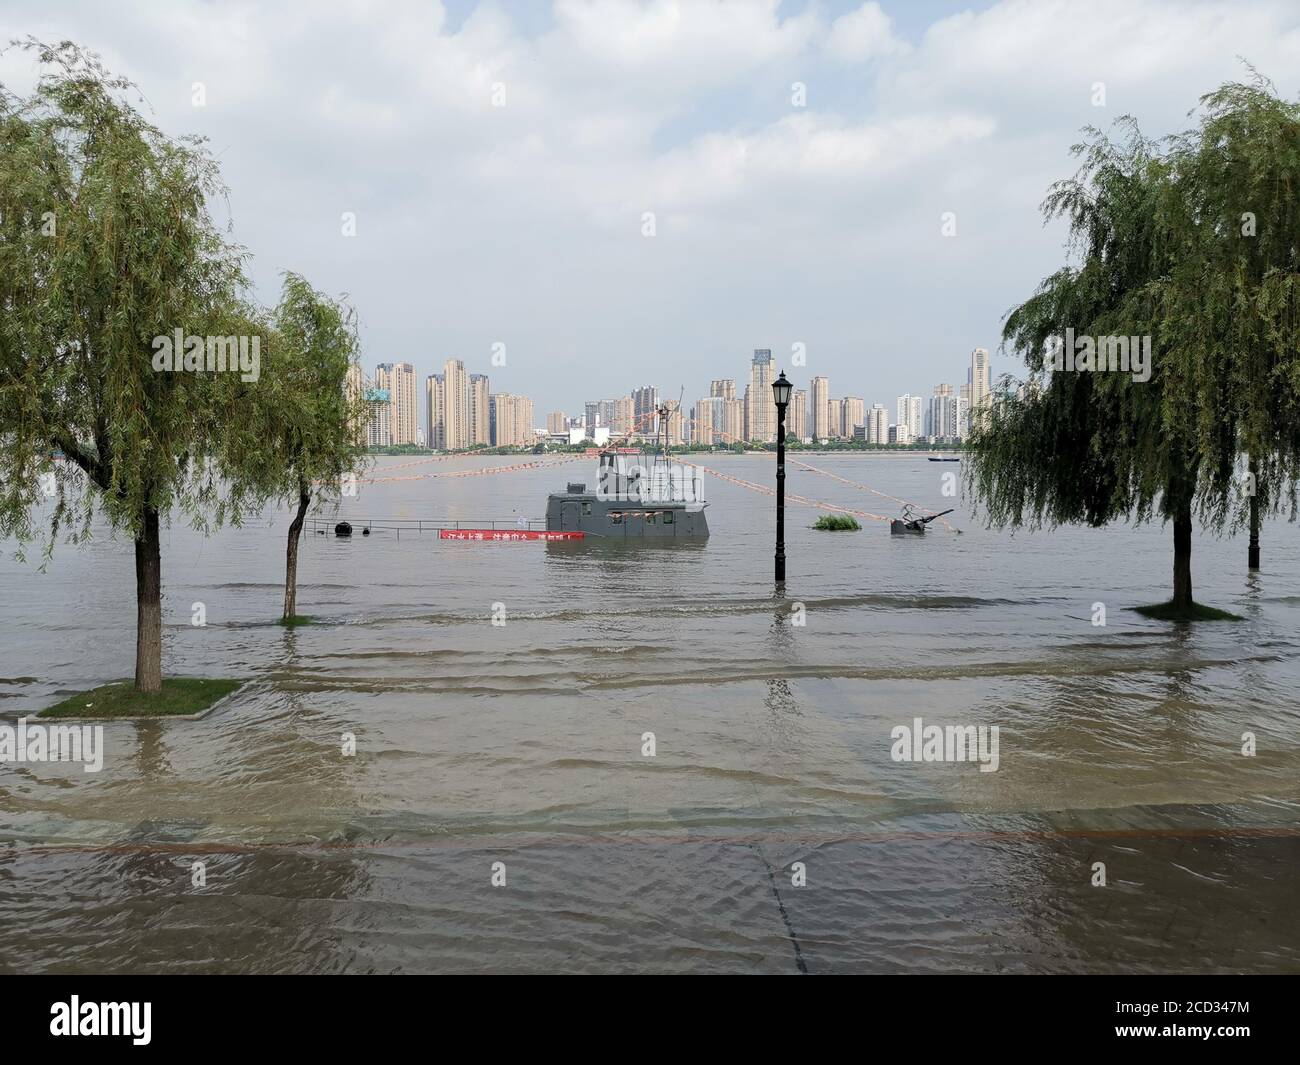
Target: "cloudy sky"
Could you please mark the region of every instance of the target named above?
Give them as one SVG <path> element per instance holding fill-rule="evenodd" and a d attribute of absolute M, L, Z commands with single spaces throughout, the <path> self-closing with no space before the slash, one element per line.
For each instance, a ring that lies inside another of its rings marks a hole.
<path fill-rule="evenodd" d="M 1242 74 L 1245 58 L 1294 98 L 1300 78 L 1300 4 L 1290 0 L 1011 0 L 1001 2 L 704 0 L 495 0 L 319 0 L 257 4 L 208 0 L 125 3 L 6 0 L 3 35 L 77 40 L 138 83 L 165 131 L 207 135 L 223 166 L 236 239 L 250 250 L 259 297 L 274 302 L 280 270 L 296 269 L 325 291 L 349 294 L 361 314 L 365 363 L 411 360 L 422 378 L 452 356 L 492 376 L 492 389 L 533 395 L 539 415 L 651 383 L 691 404 L 716 376 L 743 380 L 752 348 L 769 346 L 800 386 L 816 373 L 830 376 L 832 393 L 893 405 L 896 395 L 963 381 L 972 346 L 998 347 L 1002 315 L 1063 261 L 1062 230 L 1043 227 L 1038 207 L 1050 182 L 1074 171 L 1068 150 L 1082 127 L 1130 113 L 1153 135 L 1182 127 L 1199 94 Z M 18 90 L 32 82 L 26 59 L 0 57 L 0 80 Z M 505 344 L 505 367 L 489 366 L 494 343 Z M 806 366 L 790 366 L 793 344 L 805 345 Z M 343 213 L 355 214 L 356 236 L 343 236 Z M 945 212 L 955 214 L 956 235 L 942 235 Z M 207 102 L 195 107 L 193 83 L 202 82 Z M 1015 368 L 1011 358 L 996 357 L 994 372 Z"/>

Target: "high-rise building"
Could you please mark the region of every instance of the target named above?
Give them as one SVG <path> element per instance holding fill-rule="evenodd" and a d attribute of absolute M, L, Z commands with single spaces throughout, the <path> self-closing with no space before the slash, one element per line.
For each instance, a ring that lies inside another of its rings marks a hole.
<path fill-rule="evenodd" d="M 736 399 L 736 389 L 734 379 L 716 379 L 710 382 L 710 398 Z"/>
<path fill-rule="evenodd" d="M 524 446 L 533 444 L 534 435 L 532 423 L 533 415 L 532 401 L 527 397 L 506 393 L 496 393 L 489 396 L 490 422 L 493 428 L 492 446 Z"/>
<path fill-rule="evenodd" d="M 717 430 L 721 427 L 723 405 L 725 401 L 722 397 L 713 397 L 699 399 L 693 411 L 690 437 L 693 444 L 709 446 L 720 440 Z"/>
<path fill-rule="evenodd" d="M 940 384 L 935 386 L 934 393 L 931 398 L 927 429 L 927 434 L 932 442 L 947 443 L 959 441 L 963 433 L 963 407 L 960 397 L 950 384 Z"/>
<path fill-rule="evenodd" d="M 625 435 L 631 431 L 633 420 L 633 400 L 630 396 L 616 398 L 613 402 L 613 407 L 609 422 L 611 434 Z"/>
<path fill-rule="evenodd" d="M 443 405 L 444 375 L 432 374 L 426 377 L 426 445 L 432 450 L 442 450 L 446 448 L 445 435 L 445 425 Z"/>
<path fill-rule="evenodd" d="M 606 399 L 599 401 L 598 410 L 599 419 L 597 424 L 609 428 L 612 435 L 615 431 L 625 433 L 626 429 L 616 430 L 615 426 L 619 416 L 619 407 L 623 400 L 617 399 Z"/>
<path fill-rule="evenodd" d="M 489 380 L 486 374 L 470 374 L 468 383 L 467 406 L 469 443 L 487 445 L 491 444 L 489 401 Z"/>
<path fill-rule="evenodd" d="M 442 404 L 443 426 L 443 435 L 446 450 L 454 450 L 467 448 L 471 441 L 469 430 L 469 380 L 463 360 L 449 359 L 444 363 Z"/>
<path fill-rule="evenodd" d="M 651 439 L 655 438 L 658 428 L 658 417 L 656 412 L 659 404 L 659 389 L 654 386 L 646 386 L 632 391 L 633 423 L 629 430 L 631 433 Z"/>
<path fill-rule="evenodd" d="M 349 366 L 345 384 L 345 397 L 349 407 L 360 397 L 365 394 L 366 385 L 360 364 L 354 363 Z M 355 444 L 362 447 L 367 446 L 368 418 L 362 418 L 357 425 L 354 437 Z"/>
<path fill-rule="evenodd" d="M 547 419 L 547 431 L 548 435 L 559 435 L 567 433 L 567 415 L 562 411 L 553 411 L 548 414 Z"/>
<path fill-rule="evenodd" d="M 922 397 L 905 394 L 896 399 L 896 419 L 900 429 L 899 442 L 908 443 L 920 438 L 924 433 L 924 423 L 923 412 L 924 402 Z"/>
<path fill-rule="evenodd" d="M 807 439 L 808 433 L 807 404 L 807 390 L 794 389 L 791 394 L 791 398 L 787 413 L 787 433 L 792 434 L 801 441 Z"/>
<path fill-rule="evenodd" d="M 866 442 L 876 444 L 889 444 L 889 428 L 887 408 L 880 404 L 874 404 L 868 413 L 866 411 Z"/>
<path fill-rule="evenodd" d="M 722 423 L 720 439 L 716 441 L 729 446 L 739 443 L 744 443 L 744 435 L 743 402 L 736 398 L 722 398 Z"/>
<path fill-rule="evenodd" d="M 367 424 L 367 446 L 372 447 L 382 447 L 392 444 L 391 429 L 391 396 L 386 388 L 372 387 L 364 392 L 369 405 L 369 416 Z"/>
<path fill-rule="evenodd" d="M 667 418 L 666 435 L 667 446 L 677 446 L 682 445 L 686 442 L 685 433 L 685 418 L 683 412 L 677 404 L 673 403 Z"/>
<path fill-rule="evenodd" d="M 607 424 L 601 417 L 601 401 L 587 401 L 584 406 L 585 412 L 584 425 L 587 438 L 594 440 L 596 427 Z"/>
<path fill-rule="evenodd" d="M 376 369 L 375 387 L 389 391 L 391 408 L 389 415 L 391 443 L 395 445 L 414 445 L 416 441 L 416 431 L 418 423 L 418 394 L 415 368 L 410 362 L 380 364 Z"/>
<path fill-rule="evenodd" d="M 827 403 L 828 415 L 828 437 L 833 438 L 840 438 L 843 434 L 843 401 L 839 399 L 829 399 Z"/>
<path fill-rule="evenodd" d="M 991 378 L 991 369 L 988 350 L 978 347 L 973 349 L 968 373 L 969 387 L 969 414 L 967 420 L 968 427 L 974 419 L 978 419 L 983 411 L 987 410 L 992 401 Z"/>
<path fill-rule="evenodd" d="M 866 424 L 864 420 L 864 400 L 859 397 L 845 397 L 842 402 L 842 416 L 841 435 L 848 439 L 852 439 L 854 435 L 854 430 L 859 426 Z"/>
<path fill-rule="evenodd" d="M 750 370 L 749 380 L 745 393 L 745 434 L 747 440 L 766 442 L 775 440 L 776 426 L 776 411 L 772 383 L 775 378 L 775 363 L 770 349 L 754 349 Z"/>
<path fill-rule="evenodd" d="M 811 403 L 811 419 L 812 437 L 816 440 L 823 440 L 829 438 L 831 428 L 829 404 L 829 377 L 819 376 L 812 379 Z"/>

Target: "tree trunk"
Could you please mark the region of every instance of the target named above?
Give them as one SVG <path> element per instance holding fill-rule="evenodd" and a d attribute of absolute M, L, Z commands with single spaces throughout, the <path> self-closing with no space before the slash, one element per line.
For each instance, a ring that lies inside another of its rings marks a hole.
<path fill-rule="evenodd" d="M 161 691 L 161 576 L 159 515 L 156 509 L 146 506 L 141 530 L 135 541 L 135 551 L 137 590 L 137 637 L 135 679 L 135 689 L 140 692 L 157 694 Z"/>
<path fill-rule="evenodd" d="M 1174 578 L 1173 607 L 1189 611 L 1193 603 L 1192 593 L 1191 560 L 1192 517 L 1190 500 L 1179 505 L 1174 518 Z"/>
<path fill-rule="evenodd" d="M 1255 570 L 1260 569 L 1260 545 L 1259 541 L 1260 517 L 1257 475 L 1257 466 L 1252 457 L 1249 468 L 1251 475 L 1250 482 L 1251 492 L 1249 504 L 1250 512 L 1250 521 L 1248 555 L 1248 569 Z"/>
<path fill-rule="evenodd" d="M 299 545 L 306 511 L 309 505 L 311 497 L 309 489 L 304 484 L 300 488 L 300 499 L 295 517 L 290 526 L 288 536 L 286 563 L 286 575 L 283 618 L 288 619 L 296 616 L 296 575 Z"/>

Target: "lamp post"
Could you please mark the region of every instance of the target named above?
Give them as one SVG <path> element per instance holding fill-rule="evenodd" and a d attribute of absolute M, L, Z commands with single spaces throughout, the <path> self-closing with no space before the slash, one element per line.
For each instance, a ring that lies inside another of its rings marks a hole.
<path fill-rule="evenodd" d="M 793 387 L 782 371 L 772 385 L 777 412 L 777 435 L 778 439 L 777 460 L 776 544 L 775 565 L 775 581 L 782 584 L 785 580 L 784 503 L 785 467 L 785 425 L 786 411 Z"/>

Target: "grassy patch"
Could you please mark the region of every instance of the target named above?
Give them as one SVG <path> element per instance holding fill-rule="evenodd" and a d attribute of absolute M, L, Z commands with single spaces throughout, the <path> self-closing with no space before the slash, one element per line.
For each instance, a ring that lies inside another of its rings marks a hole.
<path fill-rule="evenodd" d="M 819 517 L 811 528 L 826 531 L 856 531 L 861 529 L 859 522 L 850 515 L 835 515 L 827 514 Z"/>
<path fill-rule="evenodd" d="M 241 680 L 192 678 L 163 679 L 161 693 L 146 694 L 135 691 L 133 681 L 117 682 L 76 694 L 42 711 L 38 716 L 45 718 L 82 717 L 161 717 L 195 714 L 205 710 L 221 698 L 240 688 L 245 682 Z"/>
<path fill-rule="evenodd" d="M 1171 602 L 1135 607 L 1131 608 L 1143 616 L 1157 620 L 1178 621 L 1242 620 L 1241 616 L 1226 611 L 1195 603 L 1189 608 L 1177 607 Z"/>
<path fill-rule="evenodd" d="M 295 615 L 288 617 L 282 617 L 275 623 L 285 627 L 292 628 L 301 626 L 317 624 L 316 619 L 310 616 L 304 615 Z"/>

